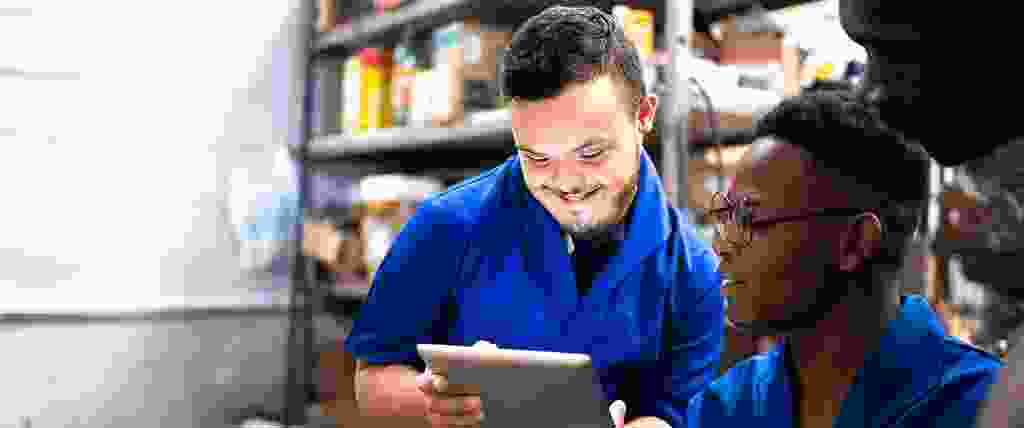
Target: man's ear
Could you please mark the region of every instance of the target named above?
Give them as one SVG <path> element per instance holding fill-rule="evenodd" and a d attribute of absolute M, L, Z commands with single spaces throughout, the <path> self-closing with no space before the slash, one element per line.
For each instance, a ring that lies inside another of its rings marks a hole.
<path fill-rule="evenodd" d="M 657 110 L 658 98 L 654 95 L 649 95 L 647 96 L 641 97 L 637 111 L 637 120 L 638 128 L 641 133 L 646 134 L 652 131 L 654 126 L 654 121 Z"/>
<path fill-rule="evenodd" d="M 844 229 L 840 242 L 840 269 L 845 272 L 853 272 L 859 270 L 878 250 L 882 242 L 883 228 L 882 223 L 878 216 L 872 213 L 863 213 L 851 220 Z"/>

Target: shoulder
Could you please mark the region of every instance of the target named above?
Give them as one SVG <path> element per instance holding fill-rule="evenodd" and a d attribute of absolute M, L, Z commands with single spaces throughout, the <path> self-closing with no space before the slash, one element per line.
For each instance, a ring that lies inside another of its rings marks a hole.
<path fill-rule="evenodd" d="M 713 382 L 691 402 L 696 408 L 692 410 L 699 415 L 741 416 L 748 413 L 755 405 L 758 399 L 757 392 L 767 390 L 763 385 L 770 383 L 777 372 L 778 357 L 777 352 L 773 351 L 768 353 L 756 355 L 740 362 L 733 366 Z"/>
<path fill-rule="evenodd" d="M 963 341 L 953 336 L 944 336 L 942 347 L 950 358 L 950 367 L 947 371 L 947 378 L 954 378 L 966 376 L 996 376 L 999 370 L 1005 366 L 1004 362 L 998 357 L 990 352 Z"/>
<path fill-rule="evenodd" d="M 939 384 L 929 389 L 927 393 L 914 402 L 910 408 L 899 418 L 900 426 L 920 426 L 951 427 L 974 426 L 977 416 L 994 384 L 998 382 L 1004 364 L 994 355 L 952 337 L 947 337 L 944 346 L 948 357 L 946 369 Z"/>
<path fill-rule="evenodd" d="M 495 209 L 501 203 L 500 192 L 501 184 L 507 177 L 507 162 L 474 177 L 469 178 L 450 187 L 445 191 L 424 200 L 417 208 L 415 216 L 423 223 L 433 226 L 448 226 L 458 228 L 468 233 L 485 216 L 488 210 Z"/>

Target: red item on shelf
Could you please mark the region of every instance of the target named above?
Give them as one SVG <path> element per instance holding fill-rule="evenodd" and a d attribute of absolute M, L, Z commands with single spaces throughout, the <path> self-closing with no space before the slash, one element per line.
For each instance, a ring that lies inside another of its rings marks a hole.
<path fill-rule="evenodd" d="M 382 11 L 396 8 L 400 6 L 403 0 L 375 0 L 374 3 L 378 11 Z"/>

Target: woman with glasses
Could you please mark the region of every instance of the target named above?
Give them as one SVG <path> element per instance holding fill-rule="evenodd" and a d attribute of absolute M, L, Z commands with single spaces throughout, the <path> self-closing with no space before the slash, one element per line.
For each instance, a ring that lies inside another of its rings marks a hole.
<path fill-rule="evenodd" d="M 782 102 L 758 124 L 753 144 L 745 155 L 730 190 L 713 198 L 709 212 L 716 226 L 715 245 L 731 299 L 726 319 L 738 330 L 747 334 L 784 336 L 783 342 L 771 351 L 739 363 L 690 402 L 687 427 L 747 426 L 770 427 L 967 427 L 973 425 L 978 407 L 1001 364 L 996 357 L 945 335 L 938 318 L 921 296 L 901 296 L 896 279 L 906 246 L 913 237 L 927 194 L 927 156 L 919 146 L 907 143 L 878 120 L 876 113 L 845 92 L 811 93 Z"/>

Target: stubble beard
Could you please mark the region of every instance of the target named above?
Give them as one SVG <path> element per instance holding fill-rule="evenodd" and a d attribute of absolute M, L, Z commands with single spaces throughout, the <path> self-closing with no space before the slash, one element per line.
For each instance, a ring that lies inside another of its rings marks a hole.
<path fill-rule="evenodd" d="M 575 240 L 599 240 L 617 237 L 623 240 L 625 235 L 613 234 L 613 229 L 621 231 L 626 215 L 632 204 L 638 191 L 639 170 L 637 170 L 629 180 L 625 190 L 614 196 L 615 215 L 611 218 L 589 223 L 577 223 L 561 224 L 561 229 Z"/>

